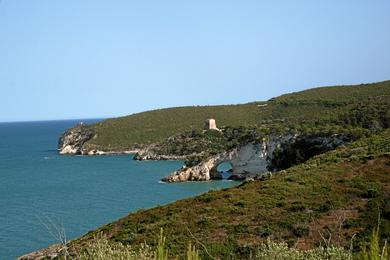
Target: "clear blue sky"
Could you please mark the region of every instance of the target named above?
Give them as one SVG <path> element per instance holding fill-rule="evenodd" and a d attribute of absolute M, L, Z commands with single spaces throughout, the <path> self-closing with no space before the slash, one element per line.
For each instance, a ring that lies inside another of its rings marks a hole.
<path fill-rule="evenodd" d="M 0 121 L 38 120 L 118 116 L 151 109 L 174 106 L 237 103 L 268 99 L 277 95 L 316 86 L 380 81 L 390 79 L 390 0 L 368 0 L 265 1 L 227 0 L 162 1 L 34 0 L 0 0 Z"/>

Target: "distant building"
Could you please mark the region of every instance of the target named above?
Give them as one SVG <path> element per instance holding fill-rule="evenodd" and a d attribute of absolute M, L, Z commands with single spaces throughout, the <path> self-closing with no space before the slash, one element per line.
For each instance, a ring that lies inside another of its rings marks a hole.
<path fill-rule="evenodd" d="M 220 130 L 217 127 L 215 119 L 207 119 L 205 122 L 204 126 L 204 130 Z"/>

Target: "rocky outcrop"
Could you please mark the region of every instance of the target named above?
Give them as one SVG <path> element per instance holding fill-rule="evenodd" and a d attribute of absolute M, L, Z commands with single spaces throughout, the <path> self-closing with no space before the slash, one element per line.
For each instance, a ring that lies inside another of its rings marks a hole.
<path fill-rule="evenodd" d="M 64 246 L 61 244 L 55 244 L 53 245 L 52 245 L 47 248 L 42 249 L 37 251 L 32 252 L 22 256 L 18 257 L 17 260 L 32 260 L 51 259 L 57 259 L 57 258 L 62 250 L 64 249 Z"/>
<path fill-rule="evenodd" d="M 105 151 L 94 148 L 87 144 L 95 135 L 94 129 L 81 123 L 74 127 L 69 129 L 64 133 L 60 136 L 58 144 L 58 150 L 60 154 L 77 155 L 106 155 L 129 154 L 136 154 L 139 150 L 130 150 L 114 151 L 116 150 Z"/>
<path fill-rule="evenodd" d="M 222 153 L 217 155 L 216 155 L 201 163 L 192 167 L 184 167 L 174 172 L 170 175 L 162 179 L 162 181 L 167 182 L 173 182 L 194 181 L 207 181 L 213 179 L 220 179 L 223 177 L 218 172 L 216 167 L 223 162 L 228 160 L 230 153 Z"/>
<path fill-rule="evenodd" d="M 95 134 L 92 129 L 80 123 L 76 126 L 72 128 L 67 130 L 66 132 L 62 134 L 59 140 L 58 146 L 58 150 L 60 154 L 71 154 L 75 155 L 88 154 L 88 151 L 83 147 L 86 142 L 93 138 Z"/>
<path fill-rule="evenodd" d="M 135 160 L 141 161 L 148 160 L 184 160 L 189 156 L 187 155 L 172 155 L 162 154 L 156 151 L 154 145 L 152 145 L 139 150 L 138 150 L 133 158 Z"/>
<path fill-rule="evenodd" d="M 316 155 L 333 149 L 352 140 L 347 136 L 341 135 L 319 136 L 299 136 L 296 134 L 287 134 L 283 135 L 271 135 L 267 138 L 263 138 L 261 142 L 251 142 L 240 146 L 230 151 L 217 154 L 205 160 L 194 166 L 190 167 L 185 166 L 162 179 L 162 181 L 169 182 L 198 181 L 206 181 L 214 179 L 220 179 L 221 175 L 217 170 L 218 166 L 224 162 L 229 162 L 232 167 L 232 175 L 231 179 L 240 180 L 250 177 L 254 177 L 258 180 L 264 174 L 269 174 L 269 170 L 278 170 L 287 168 L 304 161 Z"/>
<path fill-rule="evenodd" d="M 306 135 L 297 137 L 293 142 L 283 142 L 274 150 L 273 155 L 271 160 L 270 169 L 275 170 L 285 169 L 298 164 L 302 163 L 307 160 L 316 155 L 321 154 L 334 149 L 341 145 L 352 141 L 356 139 L 355 137 L 348 135 L 344 134 L 322 135 L 317 135 L 313 134 L 311 135 Z"/>
<path fill-rule="evenodd" d="M 169 182 L 198 181 L 207 181 L 213 179 L 221 179 L 221 173 L 219 173 L 217 169 L 220 164 L 224 162 L 229 162 L 232 166 L 232 174 L 237 176 L 244 175 L 253 175 L 264 172 L 268 172 L 267 167 L 269 163 L 269 153 L 272 152 L 273 146 L 268 144 L 265 139 L 260 143 L 249 143 L 234 149 L 230 151 L 218 154 L 192 167 L 185 167 L 174 172 L 170 175 L 162 179 L 162 181 Z"/>

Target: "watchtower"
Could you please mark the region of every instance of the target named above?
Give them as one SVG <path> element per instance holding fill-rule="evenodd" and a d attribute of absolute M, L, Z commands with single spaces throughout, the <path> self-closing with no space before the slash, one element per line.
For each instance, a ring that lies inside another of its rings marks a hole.
<path fill-rule="evenodd" d="M 220 130 L 217 127 L 215 119 L 207 119 L 205 122 L 204 126 L 204 130 Z"/>

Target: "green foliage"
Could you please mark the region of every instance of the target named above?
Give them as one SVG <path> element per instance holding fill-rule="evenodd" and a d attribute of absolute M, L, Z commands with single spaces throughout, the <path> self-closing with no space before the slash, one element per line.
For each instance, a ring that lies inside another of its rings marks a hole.
<path fill-rule="evenodd" d="M 293 260 L 316 259 L 343 260 L 352 260 L 353 258 L 352 253 L 340 247 L 334 247 L 334 246 L 323 248 L 325 247 L 319 247 L 309 250 L 299 250 L 294 248 L 288 247 L 287 243 L 279 243 L 273 242 L 268 239 L 266 243 L 262 244 L 257 250 L 255 257 L 255 259 L 262 260 L 267 260 L 271 259 L 280 260 Z"/>
<path fill-rule="evenodd" d="M 131 244 L 123 249 L 140 253 L 146 244 L 154 246 L 153 257 L 187 257 L 208 259 L 210 255 L 222 259 L 245 259 L 255 255 L 257 259 L 351 259 L 352 253 L 341 248 L 349 248 L 353 236 L 355 245 L 365 247 L 367 257 L 378 256 L 384 247 L 382 242 L 390 237 L 390 132 L 389 128 L 390 81 L 366 85 L 319 88 L 281 96 L 267 101 L 267 106 L 258 106 L 259 102 L 239 105 L 171 108 L 141 113 L 121 118 L 111 119 L 89 127 L 98 134 L 86 145 L 104 150 L 129 149 L 156 142 L 155 148 L 157 153 L 187 156 L 186 165 L 194 165 L 213 154 L 230 149 L 244 142 L 258 141 L 269 134 L 300 133 L 297 143 L 283 144 L 283 149 L 276 150 L 277 159 L 273 163 L 275 167 L 285 169 L 266 179 L 245 184 L 235 188 L 212 192 L 148 210 L 139 211 L 72 242 L 76 249 L 84 248 L 99 231 L 109 235 L 111 243 Z M 215 118 L 222 131 L 202 131 L 203 121 L 208 118 Z M 332 239 L 326 247 L 314 247 L 324 240 L 314 236 L 318 231 L 329 232 Z M 365 246 L 365 239 L 377 225 L 376 218 L 379 211 L 384 215 L 378 226 L 383 232 L 373 232 L 369 248 Z M 287 247 L 297 243 L 298 239 L 312 244 L 309 251 L 301 251 Z M 197 241 L 206 241 L 204 247 L 197 250 L 190 245 L 195 235 Z M 352 212 L 343 222 L 334 223 L 337 214 Z M 163 227 L 170 234 L 165 238 L 161 232 L 158 242 L 154 237 Z M 321 137 L 320 143 L 312 142 L 312 137 Z M 288 242 L 284 244 L 270 242 L 265 239 Z M 323 226 L 313 228 L 313 224 L 324 222 Z M 345 141 L 344 145 L 336 144 L 340 138 Z M 327 140 L 327 148 L 322 144 L 322 140 Z"/>
<path fill-rule="evenodd" d="M 210 202 L 215 199 L 214 196 L 209 193 L 204 193 L 206 194 L 201 195 L 198 197 L 197 198 L 198 201 L 207 203 Z"/>
<path fill-rule="evenodd" d="M 168 259 L 168 250 L 166 247 L 166 239 L 163 233 L 163 229 L 161 227 L 160 234 L 160 235 L 156 251 L 156 260 L 164 260 Z"/>
<path fill-rule="evenodd" d="M 155 110 L 107 120 L 90 126 L 96 134 L 94 138 L 87 142 L 86 149 L 115 150 L 133 149 L 143 145 L 165 141 L 170 137 L 183 133 L 194 132 L 195 135 L 201 133 L 205 119 L 215 118 L 218 126 L 231 126 L 230 132 L 233 136 L 236 128 L 258 129 L 265 134 L 272 132 L 279 133 L 294 129 L 306 134 L 326 133 L 339 132 L 345 130 L 353 131 L 355 136 L 364 134 L 365 130 L 376 131 L 390 126 L 390 80 L 379 83 L 351 86 L 322 87 L 295 93 L 283 95 L 265 102 L 258 102 L 236 105 L 179 107 Z M 173 154 L 188 154 L 185 141 L 178 146 L 173 145 L 166 149 Z M 214 131 L 210 136 L 203 136 L 202 138 L 218 141 L 218 137 L 211 137 L 218 132 Z M 238 142 L 249 137 L 244 135 L 233 138 Z M 204 146 L 191 147 L 191 151 L 204 148 Z"/>
<path fill-rule="evenodd" d="M 84 260 L 104 260 L 108 259 L 113 260 L 166 260 L 168 259 L 167 255 L 158 256 L 158 251 L 165 248 L 158 248 L 160 244 L 155 251 L 152 247 L 145 244 L 142 245 L 138 251 L 128 246 L 123 245 L 120 243 L 114 243 L 103 237 L 95 239 L 94 243 L 89 243 L 81 254 L 75 257 L 75 259 Z M 352 259 L 352 253 L 340 247 L 319 247 L 309 250 L 298 250 L 290 247 L 285 243 L 277 243 L 268 239 L 266 243 L 264 243 L 257 248 L 253 249 L 255 253 L 253 259 L 263 260 L 274 259 L 281 260 L 316 259 L 345 260 Z M 189 243 L 187 248 L 185 260 L 201 260 L 198 249 Z M 250 254 L 252 254 L 252 249 L 249 249 Z M 366 258 L 369 259 L 380 259 L 378 258 Z"/>
<path fill-rule="evenodd" d="M 293 230 L 294 235 L 298 236 L 296 237 L 301 237 L 309 235 L 310 229 L 307 225 L 301 224 L 299 224 L 295 226 Z"/>
<path fill-rule="evenodd" d="M 211 192 L 192 198 L 181 200 L 171 204 L 133 213 L 118 221 L 105 226 L 71 243 L 76 249 L 91 240 L 97 233 L 102 232 L 110 235 L 111 240 L 131 245 L 136 250 L 144 241 L 149 245 L 158 246 L 154 235 L 159 233 L 161 228 L 169 231 L 164 243 L 169 250 L 169 257 L 177 256 L 185 258 L 188 245 L 196 237 L 197 241 L 202 241 L 211 255 L 221 259 L 247 259 L 256 252 L 256 248 L 269 238 L 275 241 L 285 241 L 291 247 L 299 240 L 313 241 L 312 248 L 324 241 L 318 235 L 318 229 L 326 236 L 329 230 L 335 246 L 349 248 L 354 234 L 353 244 L 356 249 L 365 244 L 365 239 L 377 225 L 378 210 L 382 217 L 380 224 L 380 242 L 389 238 L 390 232 L 390 165 L 389 166 L 390 129 L 371 135 L 312 158 L 303 163 L 274 174 L 272 178 L 248 183 L 234 188 Z M 337 217 L 322 226 L 317 227 L 312 224 L 320 223 L 332 216 L 343 216 L 344 212 L 354 212 L 351 216 L 345 215 L 346 219 L 342 222 L 333 223 Z M 199 254 L 204 260 L 209 258 L 204 248 L 199 247 Z M 188 228 L 193 235 L 189 235 Z M 317 237 L 310 237 L 316 233 Z"/>
<path fill-rule="evenodd" d="M 186 253 L 187 257 L 187 260 L 200 260 L 199 252 L 198 251 L 195 247 L 196 246 L 192 246 L 190 242 L 188 245 L 187 254 Z"/>
<path fill-rule="evenodd" d="M 113 242 L 102 236 L 97 237 L 86 245 L 80 254 L 76 255 L 75 259 L 84 260 L 105 260 L 109 259 L 116 260 L 146 260 L 155 259 L 155 253 L 153 249 L 149 246 L 143 243 L 136 249 L 132 248 L 131 246 L 125 245 L 121 243 Z"/>
<path fill-rule="evenodd" d="M 389 256 L 389 249 L 387 244 L 387 240 L 384 241 L 383 247 L 380 246 L 380 237 L 379 232 L 380 232 L 378 227 L 377 227 L 372 230 L 372 232 L 368 248 L 365 245 L 362 249 L 362 254 L 361 252 L 362 259 L 367 260 L 385 260 L 390 259 Z"/>

